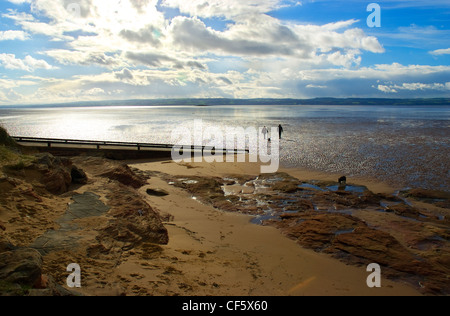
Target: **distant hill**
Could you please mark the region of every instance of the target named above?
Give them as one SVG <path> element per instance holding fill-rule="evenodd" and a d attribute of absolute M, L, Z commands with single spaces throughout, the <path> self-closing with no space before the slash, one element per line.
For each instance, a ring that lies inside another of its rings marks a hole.
<path fill-rule="evenodd" d="M 177 99 L 146 99 L 107 101 L 74 102 L 70 103 L 54 104 L 28 105 L 24 107 L 79 107 L 102 106 L 180 106 L 184 105 L 191 106 L 247 105 L 363 105 L 391 105 L 395 106 L 414 105 L 450 105 L 450 98 L 410 99 L 365 98 L 326 98 L 304 99 L 275 99 L 269 98 L 245 99 L 210 98 L 181 98 Z"/>

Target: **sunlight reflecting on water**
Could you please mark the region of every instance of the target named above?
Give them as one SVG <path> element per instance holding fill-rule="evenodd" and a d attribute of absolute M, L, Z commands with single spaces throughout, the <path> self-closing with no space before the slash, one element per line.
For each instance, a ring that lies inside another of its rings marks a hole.
<path fill-rule="evenodd" d="M 283 125 L 285 132 L 281 145 L 281 163 L 289 167 L 301 167 L 354 176 L 371 176 L 387 181 L 398 180 L 411 186 L 422 186 L 447 190 L 450 186 L 449 180 L 450 134 L 450 109 L 446 107 L 427 107 L 423 106 L 403 107 L 377 106 L 225 106 L 203 107 L 184 106 L 164 107 L 124 107 L 63 108 L 31 109 L 0 109 L 0 122 L 14 136 L 111 141 L 123 141 L 166 144 L 172 143 L 171 134 L 176 127 L 183 126 L 193 129 L 195 120 L 202 120 L 205 129 L 209 126 L 221 128 L 225 132 L 227 127 L 275 127 L 279 124 Z"/>

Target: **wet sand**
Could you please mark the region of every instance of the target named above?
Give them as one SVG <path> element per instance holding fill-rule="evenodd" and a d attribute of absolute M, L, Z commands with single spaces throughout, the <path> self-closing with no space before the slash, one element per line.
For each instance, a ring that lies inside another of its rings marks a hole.
<path fill-rule="evenodd" d="M 378 119 L 374 118 L 349 119 L 343 120 L 332 118 L 311 119 L 296 123 L 289 124 L 284 128 L 288 131 L 281 143 L 281 160 L 284 167 L 295 168 L 300 167 L 330 173 L 339 173 L 354 177 L 372 178 L 400 188 L 412 187 L 448 191 L 450 187 L 449 167 L 448 158 L 450 154 L 450 148 L 448 139 L 449 129 L 448 120 L 419 120 L 415 119 L 393 120 L 388 118 Z"/>
<path fill-rule="evenodd" d="M 359 296 L 386 295 L 422 295 L 408 283 L 390 281 L 382 276 L 382 287 L 375 289 L 368 288 L 366 281 L 369 274 L 364 266 L 349 265 L 326 254 L 307 249 L 287 237 L 278 228 L 251 224 L 252 216 L 222 211 L 196 200 L 188 191 L 168 183 L 167 176 L 180 177 L 216 177 L 223 178 L 231 174 L 256 176 L 260 174 L 260 165 L 245 163 L 195 164 L 179 164 L 169 161 L 165 162 L 129 161 L 129 165 L 150 178 L 147 184 L 136 190 L 129 186 L 124 186 L 101 175 L 119 163 L 100 158 L 78 157 L 73 159 L 74 164 L 86 171 L 89 179 L 88 184 L 74 187 L 66 194 L 56 196 L 45 193 L 37 182 L 38 178 L 26 178 L 11 185 L 6 181 L 2 185 L 11 192 L 0 196 L 3 208 L 0 212 L 0 223 L 4 223 L 6 228 L 4 235 L 12 244 L 23 247 L 48 248 L 43 255 L 43 273 L 54 278 L 58 284 L 64 285 L 67 277 L 66 266 L 76 261 L 82 268 L 82 287 L 78 292 L 85 295 L 194 296 L 248 296 L 355 295 Z M 153 210 L 160 214 L 169 237 L 169 244 L 148 242 L 136 243 L 141 236 L 129 236 L 123 230 L 123 238 L 132 238 L 133 243 L 121 242 L 121 226 L 114 226 L 113 214 L 105 213 L 104 205 L 112 208 L 113 213 L 119 208 L 136 214 L 142 206 L 141 200 L 147 202 Z M 80 195 L 95 199 L 94 204 L 100 206 L 98 214 L 91 214 L 88 208 L 88 218 L 80 218 L 72 222 L 72 217 L 67 217 Z M 302 180 L 336 180 L 336 175 L 295 169 L 286 171 Z M 393 192 L 393 188 L 370 179 L 350 179 L 361 185 L 365 185 L 375 192 Z M 169 195 L 159 197 L 147 195 L 147 189 L 165 190 Z M 63 242 L 53 245 L 46 240 Z"/>
<path fill-rule="evenodd" d="M 128 280 L 140 288 L 148 287 L 154 295 L 234 295 L 238 296 L 259 295 L 421 295 L 416 290 L 406 284 L 396 283 L 383 278 L 381 289 L 371 289 L 367 287 L 366 280 L 369 274 L 364 267 L 349 266 L 324 254 L 305 249 L 281 234 L 279 230 L 250 223 L 251 216 L 223 212 L 198 202 L 187 192 L 175 187 L 158 177 L 153 177 L 149 181 L 149 186 L 143 187 L 140 191 L 143 195 L 148 187 L 164 189 L 170 194 L 165 197 L 146 197 L 150 205 L 165 213 L 169 213 L 174 216 L 174 220 L 165 224 L 169 231 L 170 240 L 168 246 L 161 246 L 161 256 L 148 260 L 142 260 L 139 256 L 131 257 L 116 268 L 116 275 L 137 275 L 140 280 Z M 179 176 L 224 176 L 231 173 L 259 175 L 259 166 L 252 164 L 177 164 L 169 162 L 155 162 L 153 163 L 136 163 L 131 166 L 145 171 L 158 172 Z M 313 177 L 332 178 L 333 176 L 298 170 L 291 170 L 293 174 L 308 178 Z M 390 187 L 382 185 L 374 185 L 368 180 L 367 185 L 376 191 L 389 191 Z"/>

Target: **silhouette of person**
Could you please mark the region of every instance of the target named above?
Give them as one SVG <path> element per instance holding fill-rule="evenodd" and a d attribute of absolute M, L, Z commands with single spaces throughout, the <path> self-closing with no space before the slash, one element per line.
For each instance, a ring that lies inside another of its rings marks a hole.
<path fill-rule="evenodd" d="M 264 139 L 268 138 L 267 137 L 268 132 L 269 132 L 267 128 L 266 127 L 265 125 L 262 131 L 263 136 L 264 134 Z"/>
<path fill-rule="evenodd" d="M 282 139 L 282 135 L 284 131 L 284 130 L 281 124 L 278 126 L 279 138 Z"/>

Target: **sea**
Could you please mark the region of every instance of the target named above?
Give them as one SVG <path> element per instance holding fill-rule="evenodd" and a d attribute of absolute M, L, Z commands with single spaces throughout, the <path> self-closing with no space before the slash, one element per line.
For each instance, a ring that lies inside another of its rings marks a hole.
<path fill-rule="evenodd" d="M 123 106 L 20 108 L 0 108 L 0 123 L 12 136 L 66 139 L 173 144 L 172 133 L 178 126 L 194 127 L 194 122 L 201 120 L 204 127 L 213 126 L 225 130 L 229 127 L 257 128 L 283 126 L 284 134 L 280 146 L 281 166 L 308 169 L 345 175 L 349 177 L 368 177 L 386 182 L 401 188 L 414 187 L 450 191 L 450 106 L 369 106 L 351 105 L 347 106 L 293 105 L 238 105 L 227 106 Z"/>

